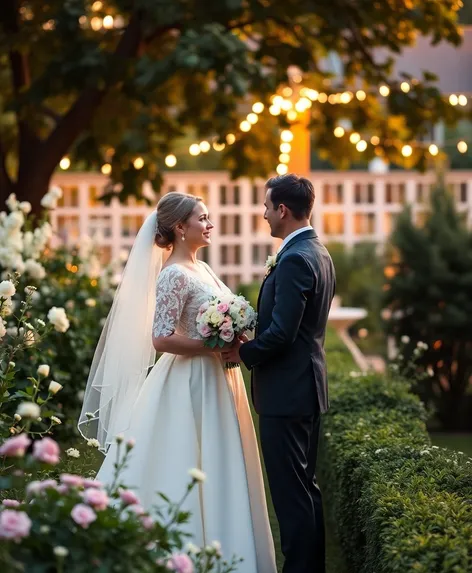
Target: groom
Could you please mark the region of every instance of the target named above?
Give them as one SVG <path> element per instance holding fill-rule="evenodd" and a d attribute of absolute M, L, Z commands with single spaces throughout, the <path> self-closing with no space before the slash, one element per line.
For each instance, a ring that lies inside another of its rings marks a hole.
<path fill-rule="evenodd" d="M 282 551 L 285 557 L 283 573 L 325 573 L 325 546 L 322 501 L 315 474 L 321 413 L 328 410 L 327 374 L 323 346 L 328 315 L 335 288 L 335 273 L 330 255 L 309 223 L 315 196 L 313 184 L 308 180 L 291 173 L 270 179 L 266 184 L 265 217 L 270 227 L 272 236 L 283 239 L 274 265 L 270 268 L 262 284 L 258 301 L 258 324 L 254 340 L 237 342 L 224 356 L 226 361 L 243 362 L 252 372 L 252 396 L 259 419 L 261 444 L 273 502 L 280 527 Z"/>

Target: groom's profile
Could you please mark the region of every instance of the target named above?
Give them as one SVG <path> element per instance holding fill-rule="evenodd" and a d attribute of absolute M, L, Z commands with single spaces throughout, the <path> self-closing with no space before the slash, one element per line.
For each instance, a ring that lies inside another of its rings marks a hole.
<path fill-rule="evenodd" d="M 242 361 L 251 372 L 253 402 L 259 417 L 261 444 L 273 502 L 280 527 L 282 552 L 285 558 L 283 573 L 325 573 L 325 545 L 322 500 L 315 474 L 321 413 L 328 410 L 327 374 L 323 345 L 330 306 L 335 290 L 335 273 L 330 255 L 319 239 L 310 222 L 315 196 L 313 184 L 307 179 L 291 173 L 270 179 L 266 182 L 265 217 L 270 227 L 272 236 L 283 239 L 275 263 L 261 285 L 258 302 L 258 321 L 255 338 L 250 341 L 236 343 L 223 357 L 229 361 Z"/>

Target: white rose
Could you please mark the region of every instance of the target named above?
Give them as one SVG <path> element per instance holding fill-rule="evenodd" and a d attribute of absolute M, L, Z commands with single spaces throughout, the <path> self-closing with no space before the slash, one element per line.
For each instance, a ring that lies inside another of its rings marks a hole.
<path fill-rule="evenodd" d="M 55 209 L 57 206 L 57 199 L 50 194 L 48 192 L 41 200 L 41 206 L 47 209 Z"/>
<path fill-rule="evenodd" d="M 16 198 L 16 194 L 12 193 L 11 193 L 5 202 L 8 207 L 10 211 L 15 211 L 18 207 L 18 202 Z"/>
<path fill-rule="evenodd" d="M 56 199 L 60 199 L 63 195 L 63 192 L 61 188 L 57 186 L 53 186 L 49 188 L 48 193 L 53 197 Z"/>
<path fill-rule="evenodd" d="M 94 438 L 87 440 L 87 445 L 90 447 L 100 448 L 100 444 L 98 440 Z M 117 443 L 118 441 L 118 435 L 117 437 Z"/>
<path fill-rule="evenodd" d="M 36 261 L 32 259 L 25 260 L 25 269 L 28 274 L 33 278 L 38 280 L 42 280 L 46 276 L 46 272 L 44 268 L 41 264 Z"/>
<path fill-rule="evenodd" d="M 32 402 L 23 402 L 19 405 L 16 413 L 23 418 L 30 418 L 37 419 L 40 415 L 40 407 L 36 404 Z"/>
<path fill-rule="evenodd" d="M 7 332 L 6 325 L 5 327 L 5 322 L 0 317 L 0 338 L 3 338 Z"/>
<path fill-rule="evenodd" d="M 36 341 L 34 332 L 31 330 L 26 330 L 22 327 L 18 330 L 19 336 L 23 338 L 23 342 L 27 347 L 32 346 L 34 345 Z"/>
<path fill-rule="evenodd" d="M 7 280 L 0 282 L 0 297 L 6 298 L 10 298 L 11 297 L 16 293 L 16 289 L 14 285 L 11 281 Z"/>
<path fill-rule="evenodd" d="M 63 388 L 63 386 L 57 382 L 53 380 L 52 380 L 49 385 L 48 390 L 51 394 L 55 395 L 58 392 Z"/>
<path fill-rule="evenodd" d="M 45 377 L 49 376 L 50 370 L 50 369 L 49 365 L 45 364 L 43 364 L 39 366 L 37 370 L 37 374 L 42 376 Z"/>
<path fill-rule="evenodd" d="M 65 332 L 69 329 L 70 323 L 64 309 L 61 307 L 52 307 L 49 311 L 47 316 L 49 320 L 53 325 L 58 332 Z"/>
<path fill-rule="evenodd" d="M 9 316 L 13 311 L 13 301 L 9 298 L 5 300 L 4 300 L 2 305 L 1 306 L 1 316 L 6 317 L 4 316 Z"/>
<path fill-rule="evenodd" d="M 91 307 L 95 307 L 97 303 L 95 299 L 91 298 L 87 298 L 85 302 L 86 306 Z"/>
<path fill-rule="evenodd" d="M 27 201 L 23 201 L 19 203 L 19 207 L 21 211 L 25 214 L 29 214 L 31 212 L 32 208 L 32 206 L 30 202 Z"/>
<path fill-rule="evenodd" d="M 7 217 L 4 223 L 5 228 L 7 231 L 8 235 L 13 234 L 19 230 L 20 230 L 24 223 L 24 214 L 20 211 L 12 211 Z"/>
<path fill-rule="evenodd" d="M 70 448 L 66 450 L 66 453 L 69 457 L 78 458 L 80 457 L 80 451 L 74 448 Z"/>
<path fill-rule="evenodd" d="M 55 416 L 51 416 L 50 419 L 54 424 L 58 425 L 62 424 L 62 421 L 58 418 Z"/>
<path fill-rule="evenodd" d="M 191 468 L 188 473 L 192 478 L 192 479 L 198 482 L 203 483 L 206 479 L 206 474 L 201 470 L 197 468 Z"/>
<path fill-rule="evenodd" d="M 410 337 L 406 335 L 403 335 L 401 338 L 401 342 L 404 344 L 409 344 L 410 342 Z"/>
<path fill-rule="evenodd" d="M 187 553 L 196 555 L 200 553 L 201 551 L 201 549 L 196 545 L 190 542 L 187 544 L 185 548 L 187 552 Z"/>
<path fill-rule="evenodd" d="M 224 317 L 223 314 L 217 311 L 212 313 L 210 320 L 213 325 L 216 326 L 220 325 L 223 321 Z"/>
<path fill-rule="evenodd" d="M 55 556 L 60 558 L 64 558 L 65 557 L 69 554 L 69 550 L 65 547 L 61 546 L 55 546 L 53 550 Z"/>

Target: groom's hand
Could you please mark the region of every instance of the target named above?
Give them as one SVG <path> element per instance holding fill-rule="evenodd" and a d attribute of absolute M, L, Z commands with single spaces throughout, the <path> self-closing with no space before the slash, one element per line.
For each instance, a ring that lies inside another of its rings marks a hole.
<path fill-rule="evenodd" d="M 245 334 L 240 337 L 235 339 L 232 343 L 231 347 L 227 350 L 223 350 L 222 357 L 225 362 L 231 362 L 240 363 L 241 359 L 239 353 L 239 349 L 244 341 L 241 341 L 241 338 L 245 337 Z"/>

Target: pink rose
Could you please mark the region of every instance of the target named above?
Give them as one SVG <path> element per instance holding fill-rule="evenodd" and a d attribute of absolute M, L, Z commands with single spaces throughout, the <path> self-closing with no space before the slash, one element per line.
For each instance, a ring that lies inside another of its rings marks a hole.
<path fill-rule="evenodd" d="M 25 434 L 21 434 L 8 439 L 3 443 L 0 449 L 0 456 L 13 457 L 23 457 L 27 448 L 31 443 L 30 438 Z"/>
<path fill-rule="evenodd" d="M 233 322 L 231 317 L 230 316 L 226 316 L 223 321 L 221 327 L 220 325 L 220 330 L 227 329 L 230 327 L 232 328 Z"/>
<path fill-rule="evenodd" d="M 64 495 L 68 493 L 69 492 L 69 488 L 68 486 L 64 484 L 60 484 L 57 488 L 57 491 L 62 495 Z"/>
<path fill-rule="evenodd" d="M 100 481 L 92 479 L 87 478 L 83 478 L 83 485 L 86 489 L 89 488 L 101 488 L 104 486 L 103 485 Z"/>
<path fill-rule="evenodd" d="M 88 505 L 82 504 L 76 504 L 72 510 L 71 515 L 72 519 L 80 526 L 85 529 L 93 522 L 97 519 L 96 513 Z"/>
<path fill-rule="evenodd" d="M 137 504 L 133 504 L 133 505 L 128 506 L 128 510 L 129 510 L 139 516 L 143 515 L 145 513 L 144 509 L 141 505 Z"/>
<path fill-rule="evenodd" d="M 200 307 L 199 311 L 202 315 L 207 309 L 208 311 L 209 305 L 209 301 L 205 301 Z"/>
<path fill-rule="evenodd" d="M 96 510 L 105 510 L 108 506 L 109 500 L 108 496 L 105 491 L 99 489 L 91 488 L 84 491 L 83 497 L 84 501 L 88 504 L 92 506 Z"/>
<path fill-rule="evenodd" d="M 220 331 L 220 338 L 224 340 L 226 342 L 232 342 L 234 338 L 234 332 L 232 328 L 226 328 Z"/>
<path fill-rule="evenodd" d="M 46 437 L 39 441 L 36 441 L 33 446 L 33 456 L 36 460 L 44 462 L 49 464 L 54 465 L 58 463 L 60 458 L 59 459 L 60 450 L 58 445 L 53 439 Z"/>
<path fill-rule="evenodd" d="M 217 305 L 217 310 L 222 313 L 224 314 L 224 313 L 228 312 L 229 308 L 229 304 L 224 302 L 222 302 Z"/>
<path fill-rule="evenodd" d="M 83 486 L 83 479 L 82 477 L 77 475 L 64 473 L 60 475 L 60 481 L 61 481 L 63 485 L 65 485 L 69 487 L 79 487 Z"/>
<path fill-rule="evenodd" d="M 47 489 L 57 489 L 57 484 L 56 480 L 52 479 L 48 479 L 43 481 L 33 481 L 28 484 L 26 488 L 27 495 L 36 495 L 41 493 Z"/>
<path fill-rule="evenodd" d="M 9 499 L 5 499 L 2 501 L 2 505 L 8 508 L 14 508 L 19 506 L 20 504 L 21 503 L 17 500 Z"/>
<path fill-rule="evenodd" d="M 31 520 L 25 512 L 6 509 L 0 513 L 0 539 L 11 539 L 17 542 L 21 541 L 21 539 L 29 535 L 32 524 Z"/>
<path fill-rule="evenodd" d="M 130 490 L 120 489 L 119 494 L 120 498 L 125 505 L 139 505 L 140 501 L 136 494 L 132 491 Z"/>
<path fill-rule="evenodd" d="M 200 328 L 200 333 L 204 338 L 211 336 L 212 331 L 210 327 L 206 324 L 202 324 Z"/>
<path fill-rule="evenodd" d="M 183 554 L 175 554 L 171 557 L 167 563 L 167 568 L 171 570 L 175 571 L 179 573 L 193 573 L 194 569 L 193 568 L 193 564 L 191 560 L 188 555 L 181 553 Z"/>
<path fill-rule="evenodd" d="M 141 518 L 141 522 L 143 526 L 146 530 L 149 530 L 153 528 L 154 527 L 154 523 L 153 519 L 149 516 L 142 516 Z"/>

